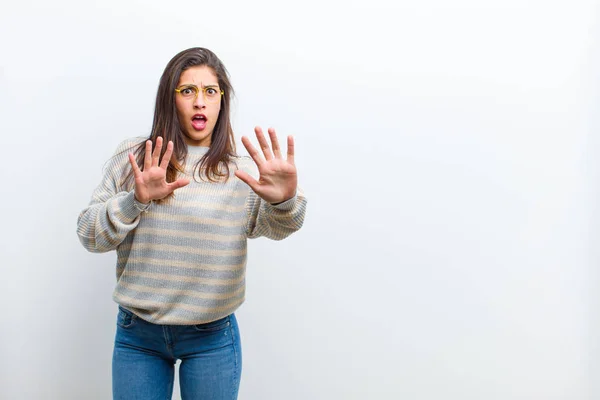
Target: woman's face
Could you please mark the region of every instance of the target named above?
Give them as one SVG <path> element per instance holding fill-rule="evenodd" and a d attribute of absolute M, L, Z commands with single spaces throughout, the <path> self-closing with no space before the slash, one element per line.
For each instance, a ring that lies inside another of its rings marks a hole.
<path fill-rule="evenodd" d="M 210 67 L 204 66 L 195 66 L 187 69 L 181 74 L 177 88 L 181 91 L 175 93 L 177 112 L 180 124 L 185 135 L 184 140 L 188 145 L 197 146 L 210 146 L 213 131 L 219 115 L 221 102 L 221 97 L 220 93 L 221 89 L 218 85 L 218 80 L 216 75 Z"/>

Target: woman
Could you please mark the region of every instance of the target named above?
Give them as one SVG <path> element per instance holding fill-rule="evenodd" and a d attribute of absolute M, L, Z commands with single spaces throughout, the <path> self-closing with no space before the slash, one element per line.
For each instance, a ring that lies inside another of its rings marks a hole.
<path fill-rule="evenodd" d="M 176 55 L 168 64 L 160 80 L 151 135 L 147 138 L 128 139 L 121 144 L 108 164 L 101 183 L 94 192 L 89 206 L 82 211 L 78 219 L 78 235 L 85 248 L 92 252 L 117 251 L 117 283 L 113 297 L 119 305 L 113 360 L 113 398 L 118 399 L 163 399 L 172 397 L 175 361 L 181 360 L 179 380 L 183 399 L 237 399 L 242 363 L 239 331 L 234 313 L 244 300 L 247 238 L 263 236 L 280 241 L 299 229 L 303 223 L 307 200 L 297 186 L 293 137 L 287 138 L 287 158 L 283 157 L 274 129 L 269 129 L 270 147 L 260 127 L 255 129 L 262 156 L 245 136 L 241 140 L 252 158 L 236 156 L 234 138 L 230 120 L 230 104 L 233 91 L 225 67 L 215 54 L 205 48 L 191 48 Z M 255 162 L 260 179 L 251 177 Z"/>

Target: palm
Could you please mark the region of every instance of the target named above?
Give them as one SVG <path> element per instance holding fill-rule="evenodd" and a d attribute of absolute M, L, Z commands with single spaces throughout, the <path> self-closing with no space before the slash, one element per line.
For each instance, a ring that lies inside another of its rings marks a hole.
<path fill-rule="evenodd" d="M 185 186 L 189 183 L 189 179 L 179 179 L 169 184 L 166 180 L 166 173 L 173 151 L 173 143 L 169 142 L 165 153 L 159 165 L 160 154 L 162 147 L 162 138 L 158 136 L 154 150 L 152 153 L 152 142 L 148 139 L 146 146 L 143 171 L 140 170 L 132 154 L 128 155 L 134 172 L 135 188 L 135 196 L 139 201 L 143 203 L 164 198 L 178 188 Z"/>
<path fill-rule="evenodd" d="M 268 130 L 272 146 L 272 150 L 269 146 L 261 130 L 258 126 L 255 130 L 264 158 L 260 156 L 259 152 L 255 149 L 246 137 L 241 138 L 243 143 L 256 164 L 260 175 L 258 180 L 256 180 L 246 173 L 242 171 L 236 171 L 236 176 L 245 182 L 253 189 L 256 194 L 269 203 L 278 203 L 292 198 L 295 194 L 297 186 L 297 171 L 294 162 L 294 145 L 293 138 L 289 135 L 287 146 L 287 160 L 283 159 L 275 131 L 271 128 Z"/>
<path fill-rule="evenodd" d="M 152 167 L 147 171 L 143 171 L 142 175 L 135 179 L 137 191 L 136 196 L 139 192 L 141 198 L 162 199 L 172 192 L 169 187 L 166 181 L 166 174 L 164 170 L 159 167 Z"/>

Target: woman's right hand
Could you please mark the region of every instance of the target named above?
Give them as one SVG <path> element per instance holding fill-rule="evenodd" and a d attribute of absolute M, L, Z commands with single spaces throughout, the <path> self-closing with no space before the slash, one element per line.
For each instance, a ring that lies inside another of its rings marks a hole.
<path fill-rule="evenodd" d="M 147 139 L 146 143 L 145 154 L 143 171 L 141 171 L 133 154 L 129 152 L 129 160 L 133 169 L 135 184 L 135 198 L 141 203 L 148 203 L 153 200 L 157 200 L 165 198 L 175 190 L 190 183 L 189 179 L 181 178 L 171 183 L 167 183 L 166 178 L 166 173 L 173 151 L 173 142 L 169 141 L 166 152 L 163 156 L 162 160 L 159 165 L 160 154 L 162 147 L 163 141 L 162 137 L 157 137 L 154 151 L 152 151 L 152 141 Z"/>

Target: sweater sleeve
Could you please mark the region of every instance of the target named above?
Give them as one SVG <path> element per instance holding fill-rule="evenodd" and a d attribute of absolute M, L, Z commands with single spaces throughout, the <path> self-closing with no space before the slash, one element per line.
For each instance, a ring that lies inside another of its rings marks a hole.
<path fill-rule="evenodd" d="M 298 188 L 296 195 L 292 198 L 282 203 L 275 205 L 270 204 L 259 197 L 255 192 L 251 190 L 247 199 L 246 206 L 248 221 L 246 233 L 248 238 L 255 238 L 263 236 L 275 240 L 281 240 L 289 236 L 301 228 L 303 224 L 306 210 L 307 200 L 300 188 Z"/>
<path fill-rule="evenodd" d="M 141 211 L 135 207 L 134 190 L 125 190 L 121 188 L 120 182 L 124 175 L 123 174 L 128 172 L 128 152 L 133 150 L 135 143 L 129 140 L 122 143 L 109 161 L 108 165 L 104 172 L 102 180 L 93 193 L 89 205 L 80 212 L 77 223 L 77 233 L 80 241 L 87 251 L 99 253 L 114 250 L 139 223 Z"/>
<path fill-rule="evenodd" d="M 303 224 L 306 212 L 307 200 L 302 189 L 298 187 L 295 196 L 282 203 L 275 205 L 270 204 L 258 196 L 254 191 L 250 189 L 246 202 L 247 222 L 246 234 L 248 238 L 266 237 L 273 240 L 281 240 L 289 236 L 300 229 Z M 256 170 L 247 162 L 243 164 L 243 169 L 250 174 L 256 174 Z"/>

